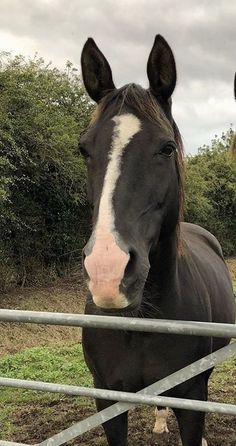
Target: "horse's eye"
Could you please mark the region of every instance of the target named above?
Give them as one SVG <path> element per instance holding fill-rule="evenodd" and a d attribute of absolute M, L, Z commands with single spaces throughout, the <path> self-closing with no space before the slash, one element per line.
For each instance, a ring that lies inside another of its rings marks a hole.
<path fill-rule="evenodd" d="M 159 153 L 161 153 L 159 154 L 166 157 L 170 157 L 173 154 L 176 149 L 175 143 L 171 141 L 167 143 L 161 148 L 161 149 Z"/>

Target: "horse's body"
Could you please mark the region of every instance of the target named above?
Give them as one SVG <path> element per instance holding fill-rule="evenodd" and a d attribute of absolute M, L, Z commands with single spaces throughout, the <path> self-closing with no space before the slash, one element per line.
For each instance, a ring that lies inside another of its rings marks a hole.
<path fill-rule="evenodd" d="M 186 223 L 179 224 L 179 215 L 181 196 L 181 166 L 180 153 L 172 155 L 172 139 L 178 144 L 178 132 L 172 118 L 169 99 L 173 89 L 170 85 L 162 85 L 153 78 L 152 67 L 157 57 L 160 65 L 166 60 L 169 64 L 173 56 L 164 40 L 156 41 L 149 59 L 148 74 L 152 90 L 163 88 L 156 104 L 160 113 L 157 122 L 152 122 L 153 113 L 140 108 L 139 102 L 145 102 L 146 94 L 140 87 L 133 85 L 112 93 L 114 85 L 105 59 L 92 40 L 87 41 L 82 57 L 83 74 L 86 87 L 91 97 L 98 101 L 105 96 L 101 109 L 89 134 L 83 142 L 83 151 L 87 159 L 90 178 L 89 192 L 94 208 L 94 231 L 85 250 L 85 268 L 91 293 L 86 304 L 86 314 L 104 314 L 104 311 L 129 316 L 234 323 L 234 307 L 232 287 L 228 271 L 223 259 L 221 248 L 215 237 L 201 227 Z M 95 387 L 135 392 L 165 377 L 228 343 L 228 339 L 215 339 L 203 337 L 104 330 L 83 329 L 83 346 L 86 361 L 93 375 Z M 179 424 L 183 446 L 201 446 L 204 424 L 204 413 L 175 409 L 175 413 Z M 166 393 L 171 396 L 207 400 L 207 382 L 211 372 L 206 372 Z M 127 446 L 127 417 L 126 413 L 104 424 L 109 446 Z M 147 147 L 158 147 L 158 160 L 150 159 Z M 110 405 L 110 401 L 98 400 L 97 405 L 99 410 Z M 170 82 L 171 73 L 175 68 L 173 59 L 166 82 Z M 96 71 L 97 85 L 91 75 L 91 70 Z M 122 153 L 122 163 L 113 155 Z M 159 76 L 163 81 L 166 70 Z M 113 141 L 109 157 L 110 144 L 106 141 Z M 171 124 L 173 135 L 167 124 Z"/>

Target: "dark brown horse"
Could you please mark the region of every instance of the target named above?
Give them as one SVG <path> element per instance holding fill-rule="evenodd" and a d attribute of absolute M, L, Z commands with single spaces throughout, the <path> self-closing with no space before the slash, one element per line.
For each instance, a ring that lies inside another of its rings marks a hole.
<path fill-rule="evenodd" d="M 93 231 L 84 251 L 84 268 L 89 290 L 85 313 L 92 314 L 116 314 L 125 316 L 234 323 L 234 300 L 229 274 L 223 258 L 221 248 L 214 236 L 199 226 L 180 222 L 182 212 L 183 192 L 183 156 L 181 138 L 171 113 L 171 98 L 176 82 L 176 70 L 174 57 L 168 43 L 158 34 L 148 60 L 147 71 L 150 87 L 148 91 L 133 83 L 119 89 L 115 88 L 109 64 L 92 39 L 88 39 L 82 52 L 82 68 L 84 83 L 88 93 L 98 104 L 91 126 L 81 141 L 81 152 L 85 159 L 88 171 L 88 197 L 93 209 Z M 228 343 L 229 339 L 223 339 L 105 330 L 83 329 L 83 344 L 86 361 L 93 375 L 95 387 L 135 392 L 191 363 Z M 175 409 L 183 446 L 199 446 L 203 444 L 204 424 L 204 413 Z M 210 372 L 206 372 L 166 392 L 168 396 L 203 400 L 207 400 L 207 385 Z M 127 412 L 105 423 L 104 427 L 109 446 L 127 446 Z M 110 401 L 98 400 L 96 407 L 100 410 L 110 405 Z"/>

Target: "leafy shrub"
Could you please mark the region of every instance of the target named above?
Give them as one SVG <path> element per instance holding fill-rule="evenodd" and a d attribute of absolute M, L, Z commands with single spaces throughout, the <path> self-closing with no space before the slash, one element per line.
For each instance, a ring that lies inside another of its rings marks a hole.
<path fill-rule="evenodd" d="M 77 149 L 79 138 L 87 125 L 92 107 L 85 94 L 78 74 L 69 62 L 66 71 L 62 72 L 48 65 L 40 57 L 27 61 L 21 55 L 13 58 L 4 53 L 1 58 L 0 72 L 0 218 L 1 250 L 7 260 L 10 257 L 15 270 L 14 276 L 19 284 L 30 283 L 42 268 L 60 264 L 62 257 L 65 253 L 82 248 L 88 225 L 88 209 L 85 190 L 85 168 Z"/>
<path fill-rule="evenodd" d="M 229 131 L 222 135 L 220 138 L 216 137 L 212 142 L 211 147 L 207 146 L 203 146 L 199 151 L 197 155 L 187 157 L 186 164 L 186 202 L 185 219 L 187 221 L 199 224 L 207 229 L 215 235 L 219 240 L 223 248 L 225 255 L 235 255 L 236 251 L 236 162 L 235 155 L 230 150 L 234 134 L 231 128 Z"/>

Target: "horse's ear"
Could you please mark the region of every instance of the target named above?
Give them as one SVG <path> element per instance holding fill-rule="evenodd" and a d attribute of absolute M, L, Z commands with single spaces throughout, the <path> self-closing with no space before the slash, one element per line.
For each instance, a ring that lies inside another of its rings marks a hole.
<path fill-rule="evenodd" d="M 176 68 L 174 56 L 170 47 L 166 41 L 161 35 L 157 35 L 155 38 L 154 44 L 150 53 L 147 65 L 147 73 L 150 85 L 150 89 L 155 96 L 160 97 L 165 100 L 169 99 L 173 92 L 176 84 Z"/>
<path fill-rule="evenodd" d="M 110 90 L 116 88 L 113 82 L 111 69 L 108 62 L 102 53 L 97 46 L 95 42 L 92 38 L 88 38 L 88 39 L 83 48 L 81 58 L 82 74 L 85 87 L 89 95 L 94 101 L 99 102 L 102 97 Z"/>

